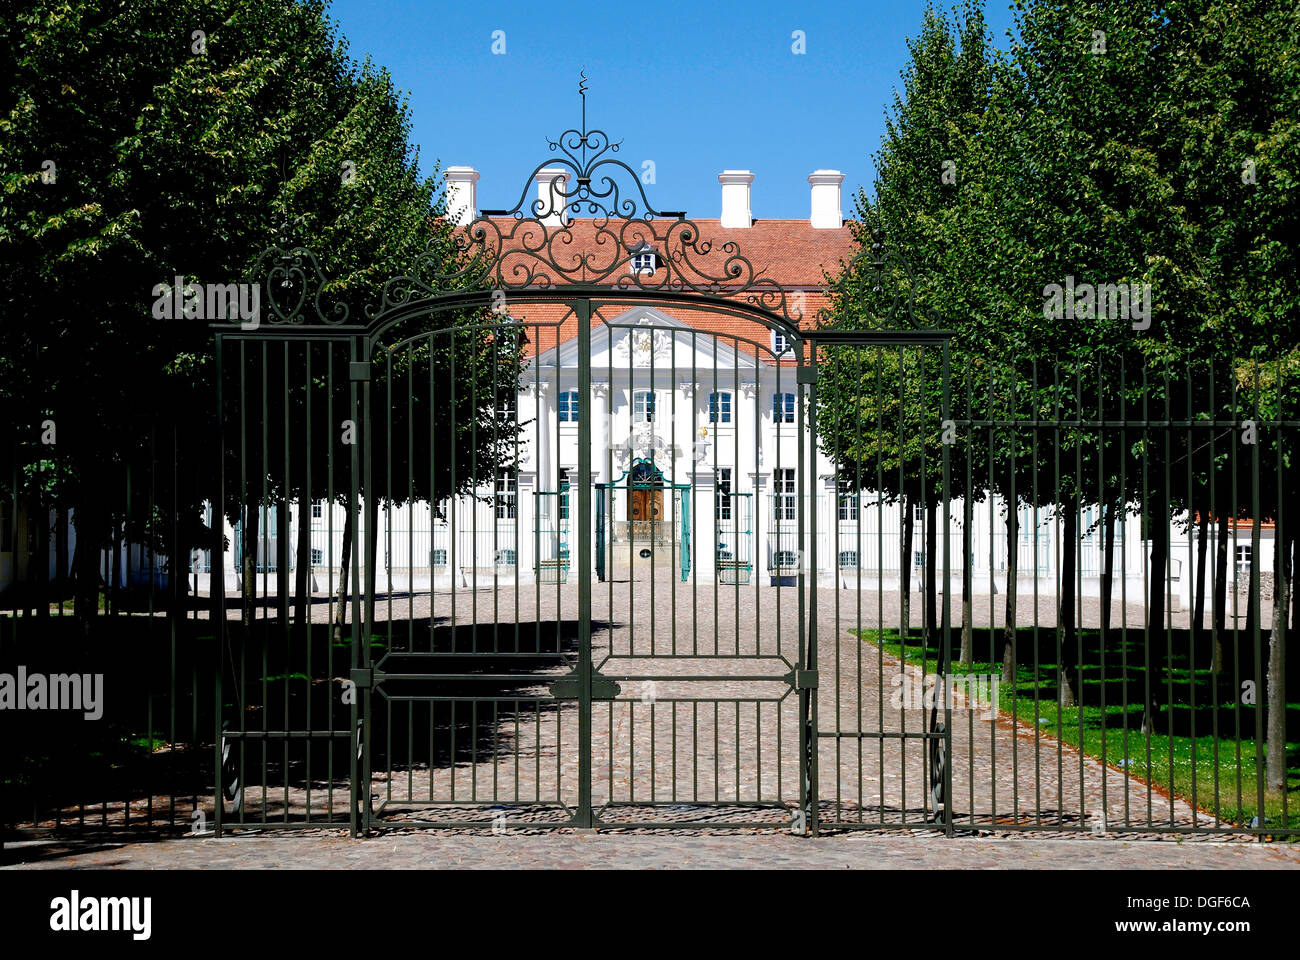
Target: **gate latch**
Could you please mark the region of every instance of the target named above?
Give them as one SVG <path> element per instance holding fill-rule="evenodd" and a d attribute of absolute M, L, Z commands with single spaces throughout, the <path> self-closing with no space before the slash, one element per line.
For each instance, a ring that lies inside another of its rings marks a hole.
<path fill-rule="evenodd" d="M 783 679 L 795 689 L 816 689 L 819 685 L 819 674 L 818 670 L 796 669 L 786 674 Z"/>
<path fill-rule="evenodd" d="M 363 668 L 353 668 L 350 673 L 350 679 L 356 689 L 367 689 L 373 687 L 374 675 L 373 667 L 365 667 Z"/>
<path fill-rule="evenodd" d="M 549 687 L 551 696 L 557 700 L 579 700 L 579 676 L 576 670 L 555 680 Z M 619 684 L 609 677 L 593 670 L 591 688 L 591 700 L 614 700 L 622 690 Z"/>

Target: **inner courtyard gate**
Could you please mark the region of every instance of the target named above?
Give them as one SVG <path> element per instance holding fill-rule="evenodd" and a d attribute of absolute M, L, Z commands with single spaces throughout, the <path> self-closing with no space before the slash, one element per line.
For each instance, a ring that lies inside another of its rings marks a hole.
<path fill-rule="evenodd" d="M 715 242 L 683 214 L 656 210 L 605 134 L 582 126 L 552 141 L 551 194 L 479 216 L 389 284 L 362 322 L 327 300 L 325 276 L 312 252 L 285 239 L 258 264 L 270 316 L 257 329 L 216 329 L 223 412 L 221 499 L 244 545 L 226 571 L 217 549 L 213 608 L 222 612 L 217 827 L 348 825 L 355 834 L 392 826 L 593 827 L 779 826 L 810 834 L 824 827 L 953 825 L 945 815 L 951 718 L 940 708 L 885 722 L 883 658 L 863 653 L 869 617 L 861 608 L 864 569 L 884 587 L 911 560 L 884 546 L 886 500 L 877 496 L 875 534 L 863 522 L 861 467 L 848 520 L 839 452 L 818 447 L 818 372 L 829 351 L 905 370 L 938 369 L 942 391 L 900 390 L 888 418 L 866 428 L 914 444 L 946 478 L 948 449 L 934 442 L 947 415 L 947 337 L 941 330 L 836 330 L 744 256 L 736 241 Z M 840 599 L 850 562 L 859 586 L 852 618 Z M 874 248 L 861 260 L 882 277 L 887 260 Z"/>

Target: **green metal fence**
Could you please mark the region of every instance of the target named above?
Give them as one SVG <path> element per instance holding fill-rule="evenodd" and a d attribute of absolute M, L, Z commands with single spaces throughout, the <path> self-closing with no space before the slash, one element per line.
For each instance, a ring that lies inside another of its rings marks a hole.
<path fill-rule="evenodd" d="M 106 713 L 5 709 L 5 829 L 162 828 L 203 832 L 334 827 L 360 834 L 401 827 L 766 827 L 806 834 L 867 829 L 1296 835 L 1300 753 L 1285 639 L 1295 627 L 1292 447 L 1297 423 L 1292 373 L 1280 363 L 1148 359 L 1113 349 L 1104 360 L 966 357 L 947 332 L 908 324 L 870 331 L 814 322 L 735 248 L 715 249 L 684 214 L 654 210 L 633 171 L 606 155 L 607 138 L 585 127 L 553 146 L 577 174 L 559 205 L 591 216 L 587 253 L 572 260 L 523 242 L 534 231 L 570 229 L 535 207 L 484 215 L 461 231 L 455 251 L 430 251 L 361 318 L 327 304 L 326 276 L 305 246 L 269 249 L 258 267 L 271 313 L 257 329 L 214 325 L 219 433 L 205 462 L 183 462 L 164 438 L 97 481 L 107 491 L 77 518 L 58 497 L 36 423 L 16 427 L 4 500 L 4 673 L 104 675 Z M 627 175 L 634 200 L 605 207 L 604 173 Z M 653 271 L 628 261 L 628 230 L 660 255 Z M 62 602 L 74 583 L 91 604 L 69 617 Z"/>

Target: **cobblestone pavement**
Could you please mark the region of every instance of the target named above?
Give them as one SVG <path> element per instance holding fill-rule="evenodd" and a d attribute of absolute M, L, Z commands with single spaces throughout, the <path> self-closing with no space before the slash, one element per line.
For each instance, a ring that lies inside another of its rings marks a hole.
<path fill-rule="evenodd" d="M 617 571 L 609 583 L 596 584 L 592 601 L 594 665 L 620 687 L 615 698 L 595 704 L 592 735 L 593 799 L 606 823 L 723 822 L 772 826 L 792 821 L 799 802 L 798 694 L 790 685 L 800 638 L 800 599 L 797 589 L 679 582 L 670 566 Z M 449 644 L 483 653 L 530 654 L 529 673 L 513 687 L 458 689 L 433 682 L 377 697 L 373 791 L 387 821 L 561 821 L 577 802 L 579 722 L 575 703 L 550 701 L 548 685 L 576 666 L 576 638 L 549 628 L 557 622 L 577 626 L 577 590 L 572 584 L 437 593 L 431 612 L 428 594 L 379 603 L 377 632 L 386 636 L 391 623 L 393 647 L 418 652 Z M 818 591 L 817 757 L 822 821 L 837 823 L 923 824 L 935 814 L 927 761 L 929 710 L 900 696 L 908 684 L 920 690 L 921 677 L 857 633 L 900 622 L 897 593 L 861 592 L 823 585 Z M 973 826 L 1062 826 L 1089 831 L 1147 824 L 1187 826 L 1208 823 L 1204 814 L 1123 772 L 1121 747 L 1106 766 L 1053 739 L 1050 727 L 1027 727 L 974 702 L 954 715 L 951 750 L 954 817 Z M 275 819 L 304 809 L 306 793 L 249 786 L 244 796 L 250 817 Z M 975 624 L 983 626 L 996 611 L 976 601 Z M 1099 617 L 1095 600 L 1084 601 L 1083 623 Z M 1053 623 L 1051 604 L 1043 603 L 1037 623 Z M 313 810 L 323 813 L 329 798 L 323 793 L 312 798 Z M 910 620 L 919 626 L 921 602 L 913 600 Z M 1128 622 L 1141 622 L 1141 608 L 1128 609 Z"/>
<path fill-rule="evenodd" d="M 606 825 L 725 823 L 780 829 L 799 819 L 799 695 L 791 683 L 800 642 L 801 612 L 813 599 L 793 588 L 680 581 L 670 564 L 614 569 L 610 582 L 593 584 L 592 662 L 618 689 L 593 706 L 591 749 L 594 805 Z M 389 673 L 471 672 L 463 677 L 388 682 L 374 696 L 372 800 L 384 826 L 434 822 L 507 826 L 564 822 L 578 802 L 579 734 L 576 701 L 552 699 L 550 686 L 576 666 L 578 603 L 576 584 L 505 585 L 483 587 L 379 599 L 375 632 L 415 658 L 383 664 Z M 927 754 L 939 742 L 928 736 L 930 711 L 901 695 L 922 688 L 921 676 L 858 634 L 901 621 L 898 593 L 850 589 L 843 583 L 817 588 L 817 624 L 816 751 L 822 823 L 922 827 L 936 813 Z M 950 756 L 953 816 L 956 824 L 985 829 L 1055 827 L 1102 835 L 1148 826 L 1215 827 L 1211 797 L 1200 797 L 1199 809 L 1125 773 L 1121 742 L 1103 765 L 1054 739 L 1050 726 L 1017 723 L 978 701 L 954 709 Z M 285 784 L 275 747 L 262 785 L 267 755 L 255 741 L 237 758 L 246 820 L 346 818 L 348 758 L 344 739 L 330 781 L 317 763 L 308 781 L 300 761 Z M 1052 597 L 1033 610 L 1033 597 L 1019 598 L 1024 621 L 1054 624 Z M 1001 616 L 1002 604 L 976 596 L 972 611 L 977 628 Z M 1113 622 L 1142 623 L 1142 607 L 1115 604 Z M 1081 624 L 1099 622 L 1097 599 L 1082 598 Z M 919 626 L 922 602 L 913 594 L 909 622 Z M 1225 806 L 1237 788 L 1226 775 L 1221 791 Z M 180 803 L 176 819 L 186 824 L 193 811 Z M 468 667 L 465 652 L 491 656 Z"/>
<path fill-rule="evenodd" d="M 680 834 L 570 833 L 493 835 L 485 832 L 424 831 L 357 840 L 338 835 L 281 837 L 191 838 L 124 844 L 64 844 L 48 841 L 27 841 L 4 846 L 5 869 L 429 869 L 698 869 L 721 868 L 776 869 L 1168 869 L 1251 870 L 1300 868 L 1300 845 L 1229 842 L 1210 843 L 1137 840 L 955 838 L 865 834 L 810 839 L 777 834 L 697 833 Z"/>

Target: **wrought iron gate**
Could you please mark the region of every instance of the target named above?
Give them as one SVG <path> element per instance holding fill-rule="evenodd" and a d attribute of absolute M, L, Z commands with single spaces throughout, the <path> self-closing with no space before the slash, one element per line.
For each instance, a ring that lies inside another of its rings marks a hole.
<path fill-rule="evenodd" d="M 943 344 L 944 336 L 814 330 L 798 301 L 727 242 L 714 245 L 686 215 L 655 210 L 605 134 L 583 128 L 551 143 L 575 183 L 556 182 L 551 203 L 487 213 L 456 233 L 455 250 L 427 252 L 408 276 L 392 279 L 364 323 L 322 305 L 325 277 L 311 251 L 287 241 L 266 253 L 257 272 L 272 314 L 257 330 L 217 329 L 224 423 L 221 502 L 243 524 L 279 517 L 275 582 L 246 549 L 230 572 L 216 562 L 214 605 L 222 622 L 217 827 L 348 824 L 354 833 L 392 825 L 574 827 L 779 826 L 801 834 L 841 822 L 839 742 L 895 734 L 819 724 L 819 697 L 838 703 L 840 623 L 833 632 L 836 685 L 818 692 L 819 472 L 815 389 L 822 344 Z M 289 538 L 312 543 L 310 571 L 291 570 Z M 620 198 L 615 173 L 632 183 L 636 199 Z M 650 249 L 658 262 L 631 266 L 631 254 Z M 947 744 L 929 728 L 900 736 Z M 226 612 L 226 583 L 239 598 Z"/>

